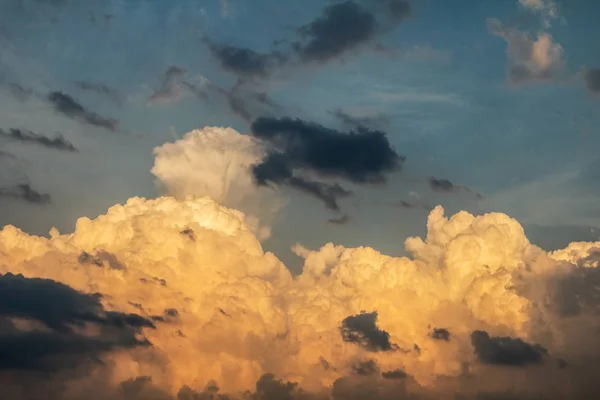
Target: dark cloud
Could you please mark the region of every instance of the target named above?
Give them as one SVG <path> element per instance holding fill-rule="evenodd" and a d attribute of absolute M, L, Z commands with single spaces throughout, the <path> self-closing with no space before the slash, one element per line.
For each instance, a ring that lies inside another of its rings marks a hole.
<path fill-rule="evenodd" d="M 58 135 L 52 138 L 26 130 L 18 129 L 12 129 L 6 130 L 0 129 L 0 136 L 5 137 L 9 139 L 27 143 L 34 143 L 49 148 L 72 152 L 76 152 L 78 151 L 71 142 L 67 141 L 62 135 Z"/>
<path fill-rule="evenodd" d="M 544 358 L 547 354 L 547 350 L 539 345 L 534 345 L 524 342 L 521 338 L 499 337 L 490 337 L 487 332 L 478 330 L 471 333 L 471 342 L 474 348 L 476 354 L 482 363 L 487 364 L 510 366 L 523 366 L 531 364 L 539 364 L 543 362 Z"/>
<path fill-rule="evenodd" d="M 596 314 L 600 311 L 600 276 L 600 268 L 596 268 L 600 263 L 600 248 L 590 250 L 590 255 L 579 261 L 579 265 L 567 272 L 556 277 L 553 286 L 554 303 L 558 313 L 562 317 L 573 317 L 581 314 L 584 310 Z"/>
<path fill-rule="evenodd" d="M 13 83 L 8 83 L 8 89 L 11 94 L 16 98 L 21 101 L 23 101 L 27 100 L 32 96 L 35 94 L 33 90 L 29 88 L 23 86 L 17 83 L 11 82 Z"/>
<path fill-rule="evenodd" d="M 136 335 L 140 333 L 142 328 L 154 328 L 151 322 L 137 315 L 105 311 L 100 303 L 98 295 L 83 294 L 65 285 L 48 279 L 26 278 L 21 275 L 0 275 L 0 319 L 2 327 L 0 331 L 0 370 L 31 370 L 54 371 L 66 368 L 73 368 L 87 361 L 95 361 L 102 353 L 119 348 L 129 348 L 149 345 L 147 341 L 138 339 Z M 79 329 L 91 323 L 98 328 L 97 332 L 85 334 Z M 30 326 L 27 330 L 14 323 L 14 318 L 30 322 Z"/>
<path fill-rule="evenodd" d="M 396 370 L 387 371 L 382 373 L 382 377 L 385 379 L 403 379 L 408 377 L 407 373 L 400 369 L 396 369 Z"/>
<path fill-rule="evenodd" d="M 119 105 L 122 104 L 122 97 L 116 89 L 111 88 L 104 84 L 87 81 L 77 81 L 75 84 L 80 90 L 93 92 L 104 96 L 108 98 L 114 102 Z"/>
<path fill-rule="evenodd" d="M 600 93 L 600 68 L 589 68 L 585 73 L 585 80 L 586 86 L 591 92 L 596 93 Z"/>
<path fill-rule="evenodd" d="M 378 313 L 374 312 L 369 313 L 363 312 L 356 315 L 346 317 L 343 321 L 340 329 L 343 340 L 351 343 L 355 343 L 371 352 L 386 351 L 396 350 L 398 347 L 390 342 L 390 337 L 389 333 L 378 328 L 377 323 Z"/>
<path fill-rule="evenodd" d="M 387 117 L 383 115 L 369 116 L 365 116 L 361 117 L 353 116 L 339 109 L 328 112 L 343 124 L 351 128 L 362 127 L 374 129 L 382 129 L 389 126 L 389 121 Z"/>
<path fill-rule="evenodd" d="M 455 191 L 456 187 L 450 180 L 446 179 L 439 179 L 432 176 L 433 177 L 430 177 L 428 181 L 432 190 L 439 192 L 450 192 Z"/>
<path fill-rule="evenodd" d="M 341 132 L 298 119 L 284 118 L 279 119 L 262 117 L 253 122 L 251 128 L 252 135 L 267 144 L 269 152 L 262 162 L 253 166 L 253 173 L 258 185 L 286 185 L 307 193 L 323 201 L 327 207 L 333 210 L 339 210 L 338 200 L 353 194 L 338 183 L 327 183 L 303 177 L 301 173 L 308 173 L 323 178 L 334 178 L 341 179 L 357 184 L 380 184 L 386 182 L 386 174 L 400 169 L 405 159 L 394 151 L 383 132 L 360 128 L 348 133 Z"/>
<path fill-rule="evenodd" d="M 369 360 L 362 362 L 360 362 L 352 366 L 352 372 L 357 375 L 364 376 L 371 376 L 380 374 L 380 368 L 374 360 Z"/>
<path fill-rule="evenodd" d="M 446 341 L 450 341 L 451 335 L 449 330 L 444 328 L 434 328 L 432 332 L 430 333 L 430 337 L 436 340 Z"/>
<path fill-rule="evenodd" d="M 97 251 L 95 256 L 91 254 L 86 252 L 82 252 L 78 258 L 78 262 L 81 264 L 89 264 L 98 266 L 102 267 L 106 264 L 109 268 L 117 270 L 125 270 L 126 268 L 118 259 L 115 255 L 106 251 L 101 250 Z"/>
<path fill-rule="evenodd" d="M 51 196 L 48 194 L 39 192 L 33 188 L 30 184 L 24 183 L 6 187 L 0 187 L 0 197 L 5 197 L 19 199 L 32 203 L 42 205 L 51 204 Z"/>
<path fill-rule="evenodd" d="M 324 8 L 322 15 L 310 23 L 298 28 L 298 34 L 304 40 L 293 45 L 300 59 L 305 62 L 324 62 L 337 57 L 370 41 L 376 36 L 379 24 L 375 16 L 353 0 L 329 5 Z"/>
<path fill-rule="evenodd" d="M 329 223 L 335 225 L 345 225 L 350 222 L 350 218 L 348 214 L 345 214 L 338 218 L 330 218 L 326 221 Z"/>
<path fill-rule="evenodd" d="M 212 54 L 220 64 L 224 70 L 229 71 L 240 77 L 249 78 L 258 77 L 262 78 L 267 76 L 272 69 L 283 64 L 286 60 L 286 56 L 281 53 L 276 52 L 264 53 L 258 53 L 251 49 L 228 45 L 215 43 L 208 39 L 204 40 Z"/>
<path fill-rule="evenodd" d="M 79 122 L 102 128 L 113 132 L 117 131 L 118 121 L 108 118 L 99 115 L 86 109 L 72 97 L 60 91 L 56 91 L 48 94 L 47 98 L 48 102 L 52 105 L 55 111 Z"/>

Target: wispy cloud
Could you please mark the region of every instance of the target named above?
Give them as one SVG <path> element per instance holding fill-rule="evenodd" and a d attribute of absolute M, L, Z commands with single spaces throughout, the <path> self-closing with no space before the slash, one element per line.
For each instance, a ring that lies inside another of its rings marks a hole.
<path fill-rule="evenodd" d="M 413 91 L 396 91 L 374 90 L 367 95 L 372 99 L 384 102 L 401 103 L 432 103 L 445 104 L 455 106 L 462 106 L 466 105 L 465 100 L 456 94 L 446 93 L 425 92 Z"/>

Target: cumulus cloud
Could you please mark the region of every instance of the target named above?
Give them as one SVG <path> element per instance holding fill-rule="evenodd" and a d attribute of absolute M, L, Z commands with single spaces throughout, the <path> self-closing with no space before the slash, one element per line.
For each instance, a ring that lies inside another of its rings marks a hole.
<path fill-rule="evenodd" d="M 405 159 L 392 149 L 388 140 L 383 132 L 361 128 L 345 133 L 316 124 L 298 119 L 284 118 L 279 119 L 262 117 L 254 121 L 251 128 L 252 136 L 268 144 L 269 149 L 265 157 L 258 163 L 253 166 L 253 174 L 258 185 L 286 185 L 322 200 L 328 209 L 339 210 L 338 201 L 352 193 L 336 182 L 323 182 L 310 177 L 309 174 L 322 178 L 342 179 L 357 184 L 380 184 L 386 182 L 386 174 L 400 169 Z"/>
<path fill-rule="evenodd" d="M 176 142 L 165 144 L 155 149 L 155 162 L 152 172 L 157 178 L 157 183 L 161 191 L 182 200 L 189 195 L 201 197 L 208 196 L 222 204 L 243 211 L 247 222 L 262 240 L 270 235 L 270 227 L 282 204 L 279 196 L 266 188 L 256 187 L 250 168 L 264 158 L 264 151 L 258 142 L 249 136 L 241 134 L 230 128 L 207 127 L 201 130 L 192 131 Z"/>
<path fill-rule="evenodd" d="M 69 95 L 59 91 L 49 92 L 46 99 L 51 104 L 55 111 L 67 117 L 78 121 L 82 123 L 102 128 L 114 132 L 118 130 L 118 121 L 114 119 L 104 117 L 83 107 L 79 102 Z"/>
<path fill-rule="evenodd" d="M 0 136 L 8 139 L 24 143 L 33 143 L 45 147 L 53 149 L 71 152 L 76 152 L 78 151 L 72 143 L 65 139 L 61 134 L 54 137 L 49 137 L 26 130 L 13 128 L 13 129 L 6 130 L 0 129 Z"/>
<path fill-rule="evenodd" d="M 203 194 L 246 208 L 236 189 L 251 186 L 253 177 L 248 167 L 264 156 L 257 138 L 218 128 L 206 128 L 158 149 L 154 172 L 167 193 L 175 194 L 152 200 L 133 198 L 94 219 L 79 218 L 71 235 L 52 230 L 48 238 L 29 235 L 10 225 L 0 230 L 0 317 L 0 344 L 3 332 L 48 335 L 60 345 L 40 349 L 10 348 L 24 360 L 23 370 L 0 373 L 0 388 L 13 399 L 47 398 L 69 400 L 92 394 L 94 399 L 330 399 L 453 398 L 478 399 L 509 392 L 517 398 L 585 398 L 598 390 L 596 367 L 600 361 L 597 281 L 600 243 L 574 243 L 565 249 L 550 253 L 530 244 L 519 222 L 501 213 L 475 216 L 463 211 L 449 218 L 439 206 L 428 215 L 426 237 L 406 239 L 407 257 L 391 257 L 368 247 L 348 248 L 330 243 L 317 250 L 295 249 L 305 259 L 302 273 L 295 278 L 273 254 L 264 251 L 245 213 L 219 204 Z M 49 354 L 56 369 L 42 379 L 27 368 Z"/>
<path fill-rule="evenodd" d="M 543 32 L 539 33 L 535 39 L 529 33 L 520 31 L 514 28 L 506 27 L 497 18 L 490 18 L 487 22 L 488 30 L 494 35 L 504 39 L 507 43 L 507 54 L 509 59 L 509 63 L 507 73 L 509 82 L 514 85 L 519 85 L 550 80 L 559 72 L 563 69 L 565 63 L 563 57 L 563 49 L 561 45 L 554 42 L 552 37 L 549 33 Z"/>

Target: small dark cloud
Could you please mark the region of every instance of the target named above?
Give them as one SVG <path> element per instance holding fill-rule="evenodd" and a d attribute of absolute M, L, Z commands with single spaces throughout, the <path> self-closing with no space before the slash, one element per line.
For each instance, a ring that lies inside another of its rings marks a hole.
<path fill-rule="evenodd" d="M 108 118 L 99 115 L 86 109 L 77 101 L 69 95 L 59 91 L 55 91 L 48 94 L 47 98 L 48 102 L 52 105 L 55 111 L 66 116 L 67 117 L 78 121 L 82 123 L 102 128 L 113 132 L 117 131 L 118 121 Z"/>
<path fill-rule="evenodd" d="M 553 284 L 553 291 L 554 303 L 560 317 L 571 317 L 579 315 L 585 310 L 595 314 L 600 312 L 600 277 L 600 248 L 590 250 L 590 255 L 580 260 L 577 266 L 566 273 L 555 278 Z"/>
<path fill-rule="evenodd" d="M 79 89 L 84 91 L 88 91 L 99 94 L 106 97 L 114 102 L 119 105 L 122 104 L 122 97 L 116 89 L 111 88 L 104 84 L 88 81 L 76 81 L 75 86 Z"/>
<path fill-rule="evenodd" d="M 456 187 L 450 180 L 446 179 L 439 179 L 432 176 L 433 177 L 430 177 L 428 181 L 432 190 L 439 192 L 450 192 L 455 191 Z"/>
<path fill-rule="evenodd" d="M 23 86 L 17 83 L 11 82 L 13 83 L 8 83 L 8 89 L 11 94 L 16 98 L 21 101 L 25 101 L 35 94 L 33 90 L 29 88 Z"/>
<path fill-rule="evenodd" d="M 72 152 L 76 152 L 78 151 L 71 142 L 65 139 L 62 135 L 58 135 L 52 138 L 26 130 L 20 129 L 12 129 L 6 130 L 0 129 L 0 136 L 13 140 L 26 143 L 34 143 L 48 148 Z"/>
<path fill-rule="evenodd" d="M 400 369 L 395 369 L 397 370 L 386 371 L 381 374 L 384 379 L 389 379 L 394 380 L 407 378 L 408 374 L 404 371 Z"/>
<path fill-rule="evenodd" d="M 329 223 L 335 225 L 345 225 L 350 222 L 350 218 L 348 214 L 345 214 L 340 217 L 336 218 L 330 218 L 326 221 Z"/>
<path fill-rule="evenodd" d="M 253 50 L 246 48 L 222 44 L 218 44 L 208 39 L 204 40 L 212 54 L 220 64 L 223 69 L 244 78 L 252 78 L 256 77 L 263 78 L 267 76 L 272 69 L 282 64 L 286 61 L 286 57 L 282 54 L 277 52 L 263 53 L 259 53 Z"/>
<path fill-rule="evenodd" d="M 321 178 L 334 178 L 341 179 L 357 184 L 385 184 L 387 174 L 393 171 L 400 170 L 405 159 L 394 151 L 384 133 L 380 131 L 359 128 L 349 133 L 345 133 L 316 124 L 297 119 L 260 117 L 253 122 L 251 128 L 252 135 L 268 145 L 268 154 L 260 163 L 253 166 L 253 173 L 258 185 L 287 185 L 311 195 L 323 201 L 327 207 L 333 210 L 339 210 L 338 199 L 352 195 L 351 191 L 345 189 L 338 183 L 327 183 L 304 177 L 302 173 L 309 173 Z"/>
<path fill-rule="evenodd" d="M 375 16 L 353 0 L 340 3 L 329 5 L 324 8 L 322 15 L 311 22 L 298 28 L 297 32 L 303 40 L 293 44 L 294 49 L 303 62 L 325 62 L 333 58 L 337 58 L 345 53 L 373 40 L 377 33 L 379 24 Z"/>
<path fill-rule="evenodd" d="M 4 187 L 0 187 L 0 197 L 5 197 L 19 199 L 32 203 L 40 205 L 46 205 L 51 203 L 51 196 L 48 194 L 39 192 L 33 188 L 30 184 L 24 183 L 12 186 Z"/>
<path fill-rule="evenodd" d="M 539 364 L 543 362 L 544 358 L 547 354 L 547 350 L 543 347 L 539 345 L 534 345 L 524 342 L 521 338 L 499 337 L 490 337 L 487 332 L 478 330 L 471 333 L 471 342 L 474 348 L 476 354 L 482 363 L 487 364 L 510 366 L 523 366 L 531 364 Z"/>
<path fill-rule="evenodd" d="M 380 374 L 380 368 L 374 360 L 367 360 L 369 361 L 360 362 L 352 366 L 352 371 L 355 375 L 366 376 L 372 376 Z"/>
<path fill-rule="evenodd" d="M 389 333 L 380 329 L 377 325 L 377 320 L 378 316 L 377 312 L 366 313 L 362 311 L 360 314 L 346 317 L 343 321 L 340 329 L 343 341 L 351 343 L 355 343 L 371 352 L 387 351 L 396 350 L 397 346 L 391 343 Z"/>
<path fill-rule="evenodd" d="M 48 279 L 26 278 L 21 275 L 6 274 L 0 276 L 0 318 L 3 328 L 0 334 L 0 369 L 55 371 L 66 368 L 74 368 L 86 361 L 95 361 L 102 353 L 115 349 L 145 346 L 149 343 L 136 337 L 143 328 L 154 328 L 151 322 L 137 315 L 105 311 L 101 305 L 99 296 L 81 293 L 65 285 Z M 12 322 L 16 318 L 30 322 L 32 328 L 24 330 Z M 91 324 L 98 328 L 96 332 L 84 334 L 78 328 Z"/>
<path fill-rule="evenodd" d="M 591 68 L 584 72 L 586 86 L 591 92 L 596 93 L 600 93 L 600 68 Z"/>
<path fill-rule="evenodd" d="M 354 128 L 359 127 L 369 128 L 374 129 L 382 129 L 389 126 L 389 121 L 387 117 L 383 115 L 367 116 L 357 117 L 359 116 L 353 116 L 339 109 L 328 112 L 343 124 L 348 127 Z"/>
<path fill-rule="evenodd" d="M 437 340 L 446 341 L 446 342 L 450 341 L 451 335 L 449 330 L 444 328 L 434 328 L 430 335 L 431 338 Z"/>

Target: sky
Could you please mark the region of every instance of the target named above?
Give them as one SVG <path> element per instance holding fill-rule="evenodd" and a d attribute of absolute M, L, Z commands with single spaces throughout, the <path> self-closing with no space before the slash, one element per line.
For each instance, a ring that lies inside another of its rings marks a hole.
<path fill-rule="evenodd" d="M 458 302 L 449 286 L 460 288 L 467 273 L 449 272 L 445 287 L 428 268 L 444 259 L 449 271 L 462 262 L 478 274 L 471 258 L 489 251 L 484 264 L 520 272 L 523 265 L 544 265 L 536 276 L 553 288 L 566 263 L 585 270 L 600 235 L 600 135 L 600 49 L 595 43 L 600 3 L 592 0 L 319 0 L 301 1 L 251 0 L 108 0 L 100 2 L 68 0 L 0 0 L 0 223 L 1 285 L 22 287 L 9 292 L 4 302 L 46 285 L 57 292 L 57 308 L 71 314 L 59 323 L 15 308 L 0 314 L 32 319 L 60 333 L 60 340 L 77 340 L 95 357 L 117 357 L 114 348 L 125 349 L 129 357 L 141 347 L 168 341 L 162 332 L 141 339 L 139 335 L 183 311 L 165 304 L 162 317 L 142 305 L 163 301 L 138 283 L 162 279 L 160 274 L 207 282 L 202 295 L 226 316 L 231 311 L 216 300 L 220 263 L 210 261 L 207 272 L 188 272 L 185 260 L 219 259 L 231 291 L 247 290 L 243 308 L 270 297 L 286 304 L 265 305 L 257 317 L 271 336 L 283 334 L 276 315 L 290 313 L 290 304 L 319 304 L 316 292 L 340 301 L 321 317 L 296 316 L 307 324 L 341 324 L 342 340 L 377 354 L 413 344 L 394 345 L 395 333 L 408 328 L 384 321 L 383 315 L 410 317 L 392 308 L 393 301 L 408 301 L 408 280 L 413 279 L 417 298 L 438 290 L 437 296 Z M 492 316 L 490 303 L 470 304 L 479 289 L 464 298 L 468 311 L 451 308 L 449 319 L 441 319 L 442 305 L 427 315 L 448 324 L 460 321 L 482 364 L 537 364 L 554 344 L 541 332 L 562 325 L 555 321 L 540 329 L 522 326 L 524 304 L 534 304 L 541 292 L 530 288 L 527 295 L 498 294 L 497 300 L 515 313 Z M 287 372 L 283 381 L 296 379 L 313 390 L 317 381 L 326 388 L 334 375 L 317 379 L 312 370 L 292 368 L 291 354 L 284 364 L 249 354 L 230 356 L 243 366 L 243 382 L 280 382 L 259 373 Z M 194 380 L 179 367 L 162 377 L 148 365 L 132 375 L 119 370 L 119 379 L 143 390 L 171 392 L 188 384 L 199 395 L 216 396 L 207 385 L 209 372 Z M 430 350 L 445 361 L 431 370 L 411 359 L 398 370 L 415 378 L 419 396 L 429 396 L 431 374 L 463 377 L 450 360 L 465 349 Z M 205 343 L 197 348 L 200 363 L 231 390 L 249 389 L 234 383 L 228 368 L 209 369 L 220 363 L 204 355 Z M 370 304 L 382 275 L 404 288 L 375 310 Z M 404 281 L 397 272 L 381 272 L 390 264 L 406 262 L 430 266 Z M 505 361 L 494 346 L 511 336 L 506 343 L 526 352 L 522 359 Z M 392 362 L 385 356 L 362 362 L 358 376 L 368 376 Z M 365 291 L 345 308 L 343 290 L 325 282 L 335 276 L 339 284 Z M 265 282 L 246 290 L 232 284 L 243 276 L 232 266 L 238 261 L 245 275 Z M 100 323 L 100 336 L 92 338 L 66 328 L 66 323 L 80 326 Z M 195 291 L 183 281 L 168 297 L 176 304 Z M 174 254 L 165 246 L 189 239 L 199 248 Z M 322 350 L 346 366 L 360 354 Z M 438 327 L 428 337 L 448 343 L 449 329 Z M 150 263 L 127 278 L 125 258 L 132 265 Z M 91 264 L 111 271 L 81 273 L 78 266 Z M 461 235 L 476 235 L 477 247 L 462 246 Z M 210 320 L 194 308 L 187 324 Z M 83 305 L 79 310 L 66 311 L 69 297 Z M 481 388 L 462 382 L 470 391 L 464 396 L 478 396 Z M 274 399 L 300 396 L 273 384 L 288 394 L 272 394 Z M 151 375 L 157 387 L 142 389 L 149 382 L 136 380 Z M 171 356 L 179 351 L 162 344 L 158 347 Z M 508 284 L 497 275 L 489 288 Z M 523 374 L 537 383 L 540 370 Z M 487 382 L 496 373 L 485 370 L 481 379 Z M 190 362 L 184 356 L 172 356 L 171 362 Z M 376 333 L 355 333 L 366 325 Z M 510 382 L 512 374 L 503 372 L 501 382 Z M 213 233 L 197 233 L 194 223 Z M 111 301 L 91 296 L 102 291 Z M 375 326 L 379 314 L 386 328 Z M 287 328 L 302 330 L 297 320 Z M 529 343 L 543 343 L 544 352 Z"/>

